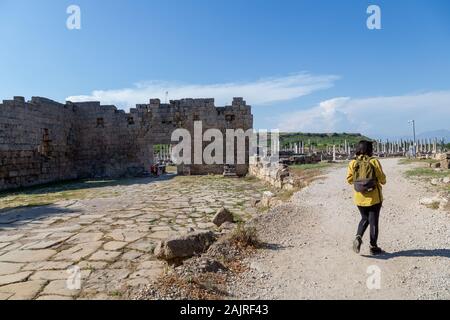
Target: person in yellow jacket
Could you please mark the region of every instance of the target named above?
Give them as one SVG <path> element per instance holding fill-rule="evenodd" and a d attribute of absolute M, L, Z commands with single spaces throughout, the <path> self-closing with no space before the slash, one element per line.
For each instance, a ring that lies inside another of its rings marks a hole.
<path fill-rule="evenodd" d="M 370 254 L 375 255 L 383 253 L 380 247 L 378 247 L 379 218 L 383 200 L 382 185 L 386 185 L 386 176 L 379 160 L 373 157 L 373 144 L 369 141 L 360 141 L 357 146 L 356 151 L 356 159 L 351 161 L 348 167 L 347 182 L 350 184 L 355 185 L 354 198 L 354 202 L 361 214 L 361 220 L 358 226 L 356 238 L 353 243 L 353 250 L 359 254 L 362 243 L 362 239 L 365 232 L 370 224 Z M 358 189 L 356 182 L 356 173 L 355 169 L 358 163 L 365 160 L 368 161 L 370 169 L 373 173 L 374 177 L 374 183 L 372 188 L 370 188 L 365 192 L 359 192 L 355 190 Z"/>

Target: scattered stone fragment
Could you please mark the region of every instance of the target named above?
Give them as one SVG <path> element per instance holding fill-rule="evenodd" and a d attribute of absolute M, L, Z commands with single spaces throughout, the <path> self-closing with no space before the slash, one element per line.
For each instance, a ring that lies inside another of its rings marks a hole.
<path fill-rule="evenodd" d="M 436 208 L 442 209 L 447 205 L 448 201 L 446 198 L 441 196 L 437 195 L 438 196 L 421 198 L 419 202 L 421 205 L 430 206 L 436 206 Z"/>
<path fill-rule="evenodd" d="M 195 232 L 184 235 L 172 237 L 166 240 L 160 242 L 155 249 L 155 256 L 160 259 L 167 260 L 172 260 L 186 258 L 199 254 L 207 250 L 212 243 L 217 239 L 213 232 L 209 231 L 197 231 Z"/>
<path fill-rule="evenodd" d="M 260 204 L 261 202 L 261 206 L 266 207 L 270 207 L 272 199 L 276 196 L 272 193 L 273 192 L 267 191 L 265 193 L 264 191 Z"/>
<path fill-rule="evenodd" d="M 251 202 L 251 206 L 253 207 L 257 207 L 260 203 L 261 201 L 261 199 L 253 199 Z"/>
<path fill-rule="evenodd" d="M 234 220 L 234 218 L 231 212 L 227 209 L 223 207 L 222 208 L 218 210 L 214 217 L 212 221 L 216 226 L 220 227 L 223 223 L 228 222 L 233 222 Z"/>
<path fill-rule="evenodd" d="M 440 179 L 435 178 L 433 179 L 429 182 L 433 185 L 438 185 L 440 183 Z"/>
<path fill-rule="evenodd" d="M 430 163 L 430 167 L 433 168 L 440 168 L 441 167 L 441 163 L 439 162 L 435 163 Z"/>

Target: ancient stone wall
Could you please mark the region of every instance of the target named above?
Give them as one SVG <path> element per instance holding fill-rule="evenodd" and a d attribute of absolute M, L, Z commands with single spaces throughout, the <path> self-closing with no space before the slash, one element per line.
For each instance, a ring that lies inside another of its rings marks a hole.
<path fill-rule="evenodd" d="M 178 128 L 186 128 L 194 140 L 194 121 L 202 121 L 203 132 L 210 128 L 220 129 L 224 134 L 226 129 L 251 129 L 253 125 L 251 109 L 242 98 L 234 98 L 231 106 L 215 107 L 213 99 L 187 99 L 171 101 L 167 104 L 161 104 L 158 99 L 152 99 L 149 104 L 138 105 L 127 113 L 112 106 L 104 106 L 97 102 L 71 103 L 61 104 L 45 98 L 35 97 L 26 103 L 23 97 L 15 97 L 14 100 L 4 100 L 0 107 L 0 190 L 27 186 L 69 179 L 132 176 L 139 175 L 148 171 L 153 162 L 153 144 L 171 144 L 171 133 Z M 223 173 L 223 164 L 203 165 L 186 165 L 183 173 L 194 174 Z M 248 164 L 237 166 L 237 174 L 247 174 Z"/>
<path fill-rule="evenodd" d="M 299 183 L 291 173 L 288 167 L 284 165 L 277 163 L 271 163 L 270 158 L 263 158 L 255 156 L 250 159 L 249 175 L 253 176 L 263 181 L 268 183 L 273 186 L 280 189 L 291 190 L 295 188 Z"/>
<path fill-rule="evenodd" d="M 72 106 L 61 105 L 49 100 L 41 98 L 33 98 L 28 104 L 22 97 L 15 97 L 14 100 L 3 101 L 0 107 L 0 189 L 31 185 L 37 182 L 42 183 L 66 179 L 76 178 L 77 174 L 74 170 L 73 157 L 79 132 L 77 132 L 73 125 L 75 114 Z"/>
<path fill-rule="evenodd" d="M 113 106 L 102 106 L 97 102 L 88 102 L 86 103 L 75 103 L 75 117 L 74 126 L 79 133 L 76 142 L 76 149 L 73 155 L 74 166 L 79 178 L 100 177 L 115 177 L 129 175 L 136 175 L 143 172 L 151 164 L 152 158 L 151 145 L 144 127 L 141 127 L 138 117 L 135 118 Z M 148 157 L 144 162 L 144 157 L 140 154 L 145 147 L 149 151 L 144 155 Z M 144 143 L 145 137 L 148 144 Z"/>
<path fill-rule="evenodd" d="M 450 169 L 450 153 L 446 153 L 447 154 L 443 154 L 445 155 L 441 157 L 440 164 L 440 168 L 445 169 Z"/>
<path fill-rule="evenodd" d="M 435 163 L 431 163 L 429 167 L 445 169 L 450 169 L 450 152 L 446 153 L 444 152 L 442 153 L 438 153 L 434 154 L 433 159 L 438 161 Z"/>
<path fill-rule="evenodd" d="M 200 139 L 194 135 L 194 123 L 200 121 L 202 124 L 202 134 L 209 129 L 217 129 L 221 131 L 224 137 L 224 151 L 226 147 L 225 135 L 227 129 L 241 129 L 245 131 L 253 128 L 253 117 L 251 113 L 251 109 L 242 98 L 234 98 L 232 104 L 224 107 L 215 107 L 214 103 L 214 99 L 186 99 L 170 101 L 170 104 L 161 104 L 158 99 L 152 99 L 149 105 L 139 105 L 137 110 L 147 110 L 152 133 L 151 140 L 153 144 L 170 144 L 171 134 L 175 129 L 180 128 L 187 129 L 190 133 L 192 140 L 192 150 L 191 148 L 192 159 L 191 163 L 194 163 L 194 139 Z M 179 174 L 222 174 L 224 170 L 224 164 L 213 164 L 209 165 L 201 164 L 192 164 L 179 167 Z M 236 165 L 236 171 L 237 175 L 245 175 L 248 171 L 248 160 L 245 164 Z M 210 142 L 206 141 L 202 143 L 204 149 Z M 246 160 L 248 157 L 248 148 L 246 148 Z M 224 158 L 222 162 L 225 163 L 225 151 Z M 235 157 L 237 152 L 235 148 Z"/>

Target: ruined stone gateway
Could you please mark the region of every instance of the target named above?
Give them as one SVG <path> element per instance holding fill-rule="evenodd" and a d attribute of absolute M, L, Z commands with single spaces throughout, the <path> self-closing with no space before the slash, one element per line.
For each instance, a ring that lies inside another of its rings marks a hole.
<path fill-rule="evenodd" d="M 242 98 L 234 98 L 231 105 L 223 107 L 216 107 L 213 99 L 185 99 L 172 101 L 168 104 L 161 104 L 159 99 L 151 99 L 149 104 L 139 104 L 128 113 L 111 105 L 102 105 L 98 102 L 67 103 L 63 104 L 45 98 L 34 97 L 27 103 L 23 97 L 14 97 L 14 100 L 4 100 L 0 107 L 0 190 L 22 187 L 64 180 L 92 178 L 115 178 L 125 176 L 137 176 L 148 171 L 153 162 L 153 144 L 172 144 L 171 135 L 176 128 L 188 129 L 193 139 L 194 121 L 202 121 L 203 132 L 211 128 L 220 129 L 224 134 L 226 129 L 241 129 L 245 131 L 253 127 L 253 118 L 250 108 Z M 180 173 L 189 174 L 223 174 L 224 165 L 213 164 L 211 165 L 193 165 L 185 166 Z M 236 174 L 245 175 L 248 170 L 248 160 L 245 165 L 236 165 Z"/>

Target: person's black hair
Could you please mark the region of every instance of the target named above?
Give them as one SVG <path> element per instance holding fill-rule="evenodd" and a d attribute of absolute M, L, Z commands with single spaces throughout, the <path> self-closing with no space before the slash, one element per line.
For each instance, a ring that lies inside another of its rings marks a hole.
<path fill-rule="evenodd" d="M 359 142 L 356 147 L 356 156 L 365 155 L 371 157 L 373 156 L 373 144 L 371 141 L 363 140 Z"/>

